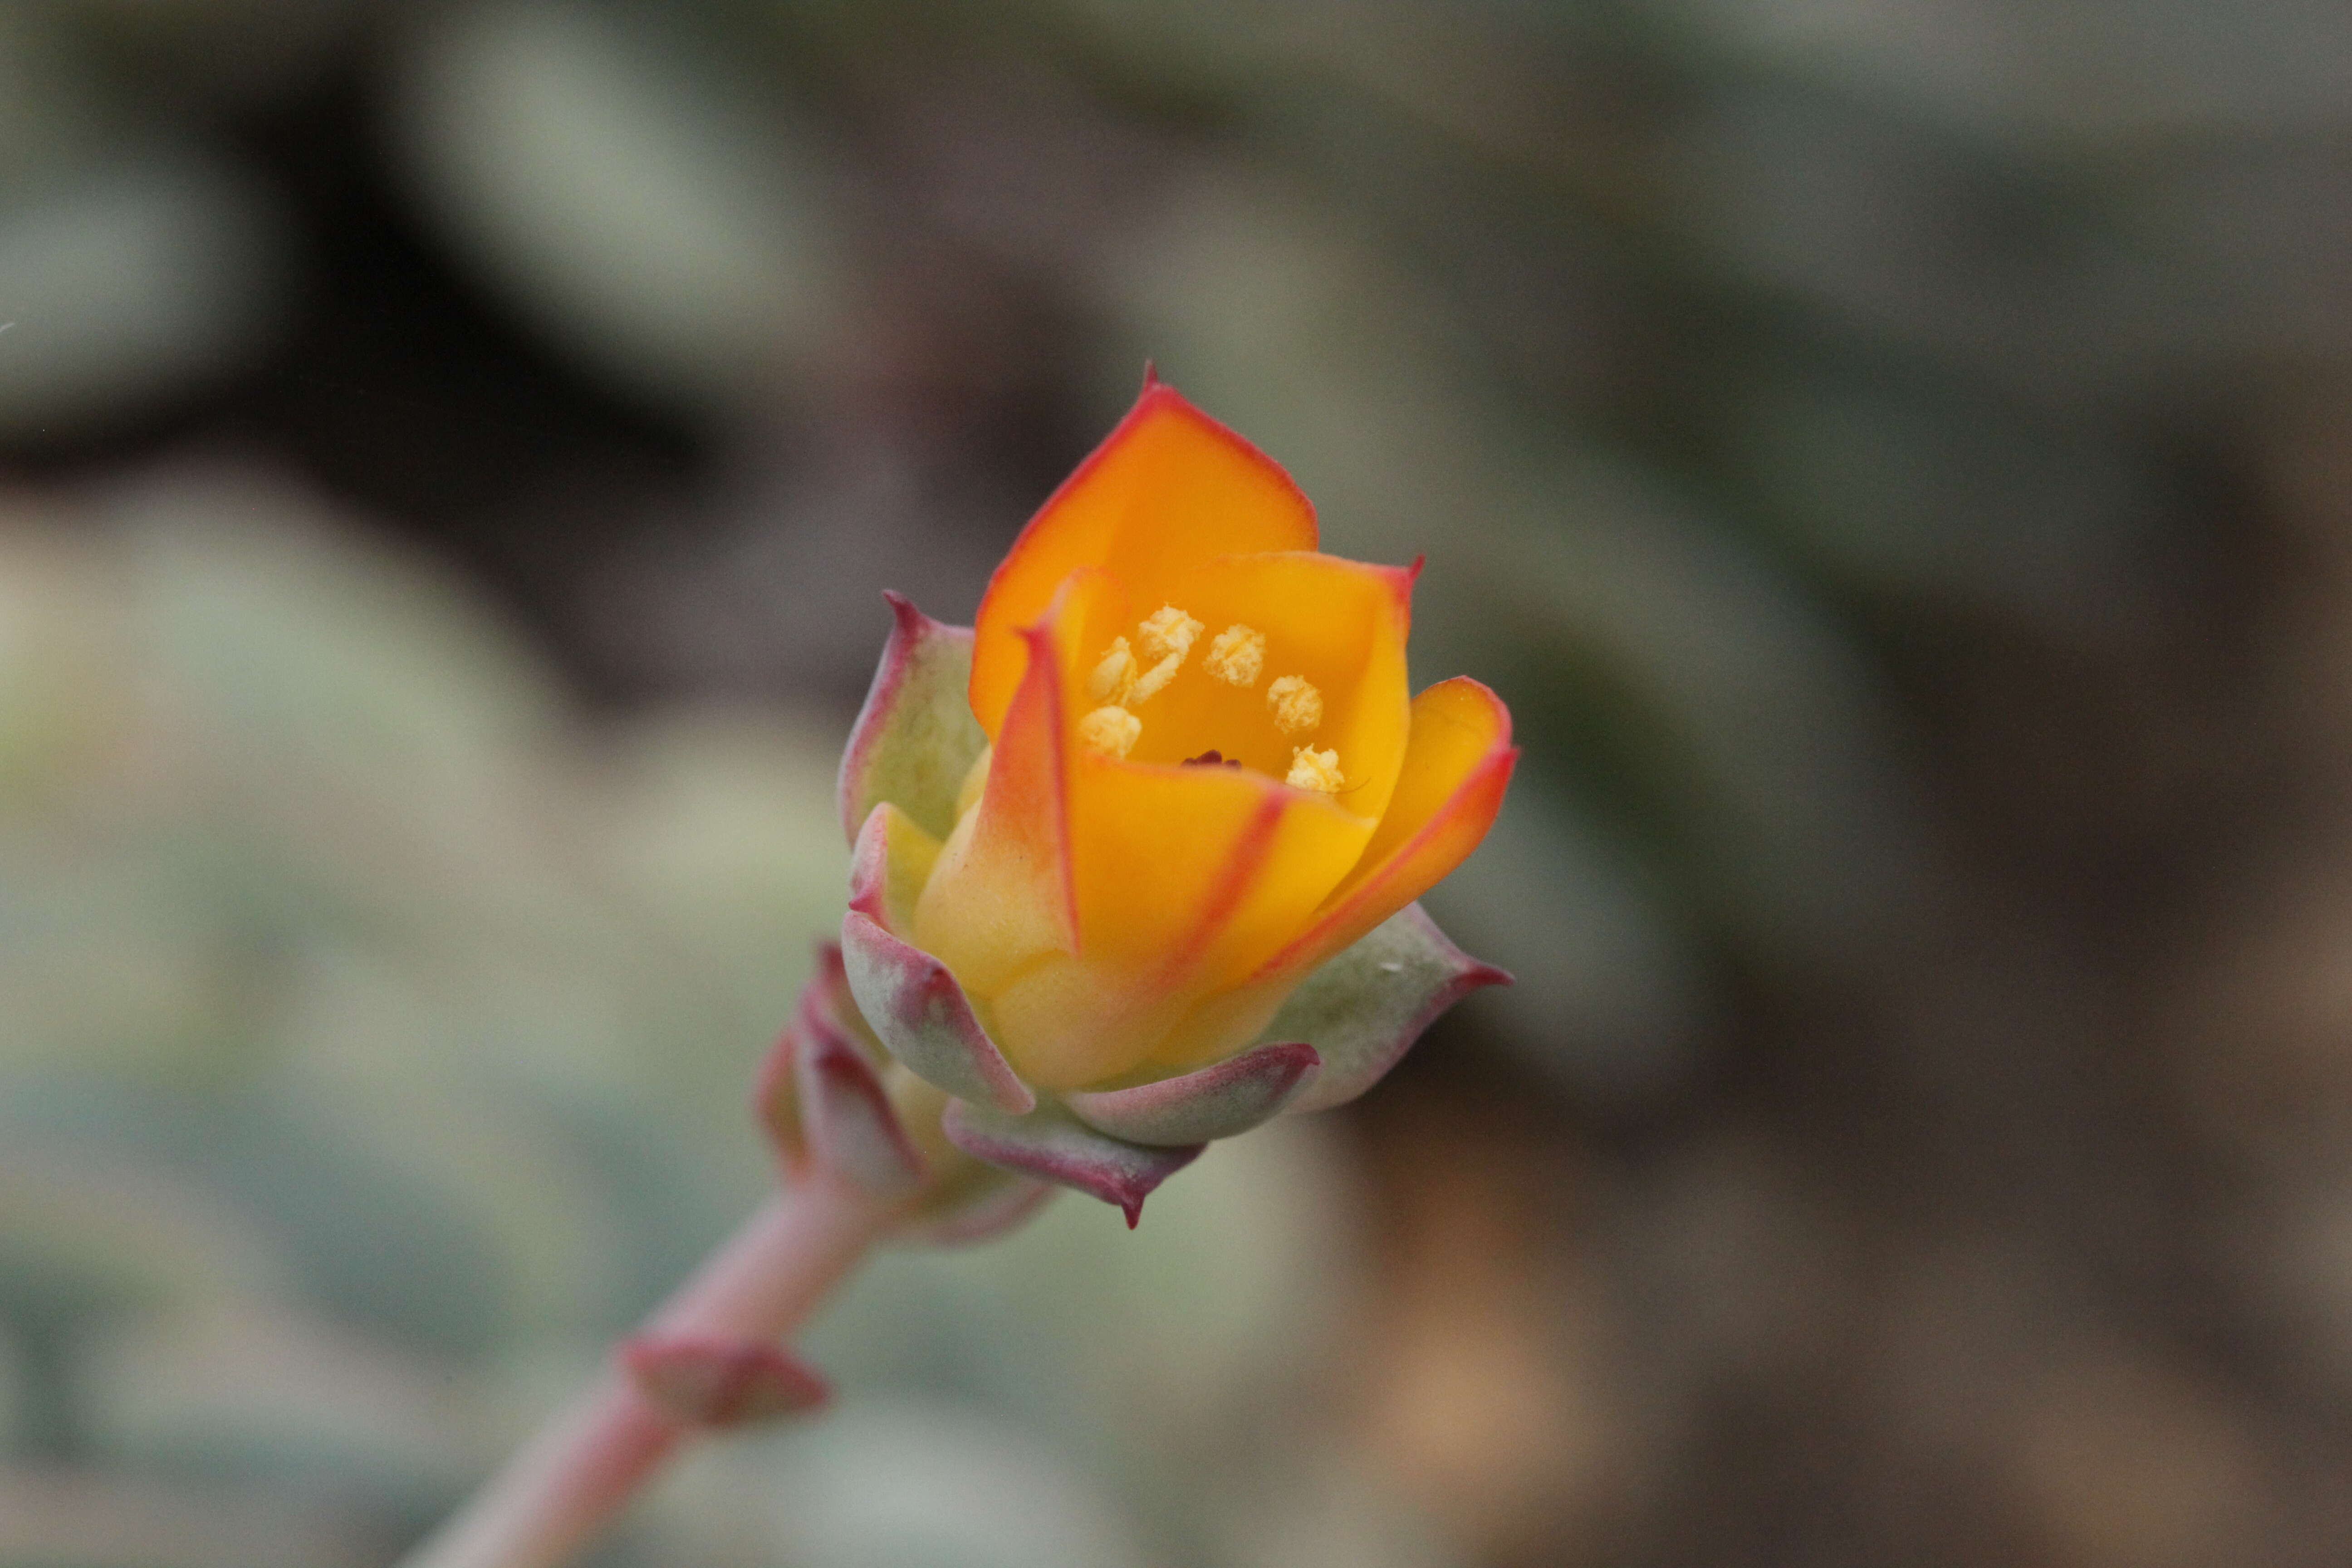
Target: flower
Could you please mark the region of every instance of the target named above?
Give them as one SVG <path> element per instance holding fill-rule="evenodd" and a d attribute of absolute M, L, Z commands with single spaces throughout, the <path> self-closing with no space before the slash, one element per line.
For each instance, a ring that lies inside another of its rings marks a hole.
<path fill-rule="evenodd" d="M 1475 847 L 1498 811 L 1515 758 L 1507 710 L 1485 686 L 1460 677 L 1410 695 L 1405 652 L 1414 567 L 1372 566 L 1318 553 L 1314 509 L 1276 464 L 1150 376 L 1136 406 L 1031 521 L 992 578 L 972 629 L 942 626 L 893 595 L 897 625 L 842 764 L 840 803 L 856 850 L 835 1000 L 854 1003 L 861 1062 L 903 1073 L 893 1105 L 920 1084 L 936 1098 L 912 1111 L 968 1156 L 1138 1208 L 1145 1193 L 1204 1145 L 1279 1113 L 1337 1105 L 1377 1081 L 1430 1020 L 1468 990 L 1507 978 L 1456 951 L 1412 901 Z"/>

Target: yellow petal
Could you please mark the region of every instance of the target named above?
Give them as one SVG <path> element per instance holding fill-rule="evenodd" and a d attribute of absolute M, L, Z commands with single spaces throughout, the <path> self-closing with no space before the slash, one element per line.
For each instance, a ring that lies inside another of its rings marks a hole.
<path fill-rule="evenodd" d="M 1412 704 L 1410 742 L 1391 802 L 1361 858 L 1317 910 L 1302 934 L 1260 968 L 1254 980 L 1304 973 L 1357 940 L 1440 880 L 1477 847 L 1497 814 L 1515 760 L 1508 711 L 1492 690 L 1468 678 L 1454 678 L 1425 689 Z"/>
<path fill-rule="evenodd" d="M 1072 828 L 1080 953 L 1092 963 L 1150 971 L 1163 987 L 1228 984 L 1250 973 L 1299 931 L 1360 856 L 1375 825 L 1326 796 L 1296 789 L 1241 768 L 1146 766 L 1097 754 L 1078 759 L 1072 794 Z"/>
<path fill-rule="evenodd" d="M 1078 953 L 1037 964 L 991 998 L 991 1031 L 1024 1079 L 1047 1089 L 1069 1088 L 1114 1077 L 1150 1056 L 1158 1043 L 1207 995 L 1251 973 L 1297 931 L 1360 854 L 1374 824 L 1323 797 L 1240 769 L 1150 766 L 1094 755 L 1076 758 L 1071 795 L 1072 837 L 1080 932 Z"/>
<path fill-rule="evenodd" d="M 1097 566 L 1139 594 L 1210 557 L 1233 552 L 1313 550 L 1318 536 L 1312 506 L 1276 464 L 1165 385 L 1150 381 L 1131 412 L 1032 520 L 995 573 L 980 609 L 971 691 L 972 709 L 993 739 L 1023 676 L 1020 629 L 1039 621 L 1072 570 Z M 1138 614 L 1157 610 L 1163 601 L 1153 598 Z"/>
<path fill-rule="evenodd" d="M 942 844 L 890 801 L 876 804 L 864 824 L 854 847 L 849 905 L 903 940 L 913 929 L 914 910 L 941 852 Z"/>

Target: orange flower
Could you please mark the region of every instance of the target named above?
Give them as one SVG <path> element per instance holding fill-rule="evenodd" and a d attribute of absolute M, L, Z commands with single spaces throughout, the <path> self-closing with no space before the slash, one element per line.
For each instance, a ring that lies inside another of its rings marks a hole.
<path fill-rule="evenodd" d="M 1153 379 L 1133 410 L 1033 520 L 992 579 L 971 633 L 937 625 L 894 598 L 899 624 L 843 765 L 843 810 L 858 851 L 843 942 L 848 989 L 890 1056 L 950 1095 L 947 1137 L 980 1157 L 1118 1196 L 1134 1186 L 1071 1172 L 1181 1152 L 1282 1110 L 1335 1103 L 1370 1086 L 1437 1011 L 1499 973 L 1462 957 L 1411 903 L 1476 847 L 1498 810 L 1514 759 L 1507 710 L 1485 686 L 1459 677 L 1410 696 L 1405 652 L 1414 568 L 1370 566 L 1318 553 L 1314 510 L 1276 465 Z"/>

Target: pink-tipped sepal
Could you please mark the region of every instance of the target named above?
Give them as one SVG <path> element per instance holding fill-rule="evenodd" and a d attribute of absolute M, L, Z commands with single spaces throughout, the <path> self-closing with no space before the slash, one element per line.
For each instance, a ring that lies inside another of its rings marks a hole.
<path fill-rule="evenodd" d="M 1224 1060 L 1183 1075 L 1110 1089 L 1071 1091 L 1062 1097 L 1073 1114 L 1097 1131 L 1129 1142 L 1159 1146 L 1195 1145 L 1241 1133 L 1274 1117 L 1310 1085 L 1321 1060 L 1315 1047 L 1301 1041 L 1259 1045 Z"/>
<path fill-rule="evenodd" d="M 974 632 L 933 621 L 896 593 L 886 593 L 895 625 L 845 750 L 838 775 L 837 797 L 845 835 L 853 841 L 876 804 L 894 803 L 933 837 L 943 838 L 954 825 L 954 805 L 962 780 L 987 742 L 968 701 Z"/>
<path fill-rule="evenodd" d="M 814 1163 L 836 1173 L 879 1200 L 891 1203 L 912 1195 L 929 1178 L 929 1163 L 908 1137 L 873 1063 L 844 1035 L 814 1030 L 800 1040 L 793 1065 L 805 1147 Z"/>
<path fill-rule="evenodd" d="M 1286 1000 L 1261 1037 L 1270 1040 L 1308 1040 L 1321 1055 L 1322 1068 L 1283 1109 L 1286 1113 L 1302 1114 L 1333 1108 L 1360 1096 L 1391 1070 L 1430 1024 L 1464 996 L 1484 986 L 1510 983 L 1508 973 L 1470 958 L 1455 946 L 1416 903 L 1408 905 L 1315 970 Z"/>
<path fill-rule="evenodd" d="M 946 1136 L 959 1150 L 990 1163 L 1084 1192 L 1122 1209 L 1131 1229 L 1139 1221 L 1144 1201 L 1165 1179 L 1193 1161 L 1202 1152 L 1203 1144 L 1177 1147 L 1137 1144 L 1097 1131 L 1054 1104 L 1026 1115 L 1013 1115 L 959 1099 L 949 1106 L 942 1120 Z"/>
<path fill-rule="evenodd" d="M 814 1409 L 829 1400 L 830 1387 L 822 1376 L 777 1345 L 709 1334 L 674 1334 L 650 1329 L 622 1342 L 620 1363 L 643 1398 L 681 1426 L 702 1429 L 727 1429 L 773 1420 Z"/>
<path fill-rule="evenodd" d="M 893 1057 L 919 1077 L 958 1098 L 992 1105 L 1016 1116 L 1034 1109 L 1036 1099 L 980 1025 L 960 984 L 940 962 L 896 937 L 863 913 L 853 910 L 843 918 L 842 947 L 847 983 L 858 1009 Z"/>

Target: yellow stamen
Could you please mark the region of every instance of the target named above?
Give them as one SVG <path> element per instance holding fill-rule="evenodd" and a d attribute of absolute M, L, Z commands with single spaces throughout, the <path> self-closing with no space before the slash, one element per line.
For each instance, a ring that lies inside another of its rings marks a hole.
<path fill-rule="evenodd" d="M 1204 668 L 1211 676 L 1227 684 L 1244 689 L 1255 686 L 1263 672 L 1266 645 L 1265 635 L 1237 623 L 1213 638 L 1204 658 Z"/>
<path fill-rule="evenodd" d="M 1182 661 L 1181 655 L 1170 654 L 1135 679 L 1130 689 L 1129 700 L 1139 704 L 1155 695 L 1170 682 L 1180 668 Z"/>
<path fill-rule="evenodd" d="M 1157 661 L 1140 674 L 1133 676 L 1119 700 L 1138 705 L 1161 691 L 1177 674 L 1202 630 L 1203 624 L 1171 605 L 1165 605 L 1139 624 L 1136 640 L 1143 658 Z"/>
<path fill-rule="evenodd" d="M 1142 658 L 1157 661 L 1172 657 L 1180 663 L 1188 655 L 1203 628 L 1203 623 L 1171 605 L 1165 605 L 1140 623 L 1137 642 Z"/>
<path fill-rule="evenodd" d="M 1095 709 L 1083 717 L 1079 725 L 1080 738 L 1092 751 L 1121 758 L 1128 756 L 1140 736 L 1141 721 L 1124 708 L 1117 705 L 1108 705 Z"/>
<path fill-rule="evenodd" d="M 1310 731 L 1320 726 L 1324 714 L 1324 703 L 1320 691 L 1308 681 L 1297 676 L 1286 676 L 1276 679 L 1268 686 L 1266 696 L 1277 729 L 1286 735 Z"/>
<path fill-rule="evenodd" d="M 1124 703 L 1137 679 L 1139 665 L 1127 638 L 1121 637 L 1114 640 L 1093 671 L 1088 683 L 1089 696 L 1097 703 Z"/>
<path fill-rule="evenodd" d="M 1335 748 L 1318 751 L 1311 747 L 1294 747 L 1293 762 L 1286 781 L 1290 786 L 1334 795 L 1343 786 L 1344 781 L 1338 766 L 1338 754 Z"/>

